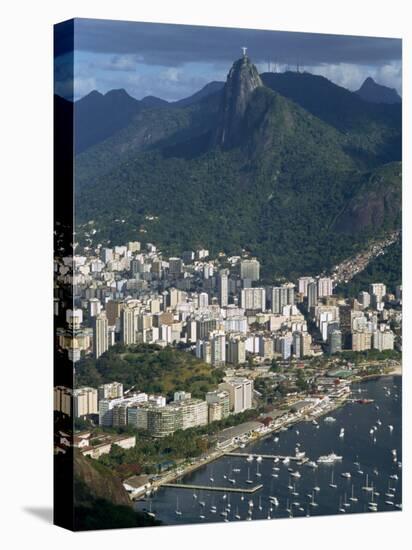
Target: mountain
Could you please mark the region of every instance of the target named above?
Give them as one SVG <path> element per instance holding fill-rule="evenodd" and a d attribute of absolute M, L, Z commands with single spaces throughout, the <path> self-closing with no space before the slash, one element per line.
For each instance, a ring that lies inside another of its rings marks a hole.
<path fill-rule="evenodd" d="M 93 91 L 89 94 L 76 102 L 74 106 L 75 128 L 75 152 L 79 153 L 109 137 L 118 130 L 128 125 L 133 116 L 137 114 L 141 108 L 141 102 L 129 96 L 125 90 L 121 89 L 117 90 L 113 90 L 103 95 L 97 91 Z"/>
<path fill-rule="evenodd" d="M 402 146 L 401 139 L 401 130 L 402 114 L 400 105 L 375 104 L 364 101 L 359 95 L 335 84 L 324 77 L 308 73 L 287 72 L 283 73 L 265 73 L 261 75 L 263 83 L 268 87 L 299 104 L 306 110 L 346 135 L 346 146 L 352 155 L 357 157 L 360 163 L 377 164 L 401 159 Z"/>
<path fill-rule="evenodd" d="M 294 276 L 306 273 L 319 273 L 360 249 L 369 239 L 400 226 L 400 152 L 396 145 L 401 135 L 399 105 L 373 105 L 322 77 L 297 73 L 259 75 L 251 60 L 244 56 L 234 63 L 223 88 L 183 107 L 171 105 L 139 112 L 126 127 L 79 155 L 76 164 L 76 196 L 77 234 L 80 246 L 108 242 L 116 244 L 135 238 L 156 243 L 168 254 L 205 245 L 214 255 L 221 251 L 232 255 L 247 249 L 261 260 L 265 277 L 270 280 L 275 276 Z M 90 219 L 96 232 L 92 238 L 88 232 Z M 376 206 L 381 199 L 380 215 L 373 215 Z M 363 205 L 363 214 L 358 216 L 357 203 Z"/>
<path fill-rule="evenodd" d="M 241 59 L 237 60 L 233 65 L 228 75 L 221 103 L 219 119 L 215 140 L 215 144 L 225 147 L 230 147 L 241 141 L 243 137 L 245 128 L 245 114 L 255 90 L 263 85 L 262 81 L 256 68 L 250 61 L 248 56 L 244 55 Z"/>
<path fill-rule="evenodd" d="M 218 93 L 222 90 L 224 86 L 224 82 L 212 81 L 204 86 L 204 87 L 197 92 L 190 96 L 186 98 L 173 102 L 172 105 L 179 108 L 188 106 L 193 104 L 203 99 L 212 94 Z"/>
<path fill-rule="evenodd" d="M 398 104 L 402 102 L 401 98 L 397 93 L 396 89 L 381 85 L 377 83 L 370 77 L 365 79 L 362 85 L 355 93 L 360 97 L 366 101 L 373 103 L 394 104 Z"/>

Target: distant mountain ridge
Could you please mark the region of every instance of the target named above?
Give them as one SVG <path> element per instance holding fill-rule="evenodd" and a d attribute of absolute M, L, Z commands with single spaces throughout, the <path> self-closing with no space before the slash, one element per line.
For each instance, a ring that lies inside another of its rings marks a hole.
<path fill-rule="evenodd" d="M 376 83 L 372 77 L 367 77 L 359 89 L 355 93 L 360 97 L 365 100 L 373 103 L 394 104 L 398 104 L 402 102 L 401 98 L 396 90 L 397 89 L 392 88 Z"/>
<path fill-rule="evenodd" d="M 94 219 L 96 233 L 92 240 L 79 226 L 78 237 L 82 245 L 105 242 L 120 243 L 135 238 L 154 242 L 170 253 L 205 245 L 212 252 L 240 253 L 245 248 L 261 259 L 266 274 L 288 275 L 321 272 L 362 246 L 371 237 L 399 226 L 401 187 L 400 167 L 401 113 L 400 105 L 371 104 L 324 78 L 304 73 L 265 73 L 260 76 L 250 59 L 241 58 L 234 63 L 223 89 L 217 84 L 187 104 L 163 104 L 159 107 L 139 109 L 126 126 L 79 154 L 76 163 L 76 212 L 79 225 Z M 155 215 L 157 221 L 147 222 L 147 214 Z"/>

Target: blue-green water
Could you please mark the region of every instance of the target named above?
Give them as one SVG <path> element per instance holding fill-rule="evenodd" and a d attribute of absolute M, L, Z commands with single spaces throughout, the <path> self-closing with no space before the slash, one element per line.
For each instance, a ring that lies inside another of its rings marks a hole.
<path fill-rule="evenodd" d="M 206 491 L 196 492 L 184 489 L 161 488 L 155 494 L 150 505 L 157 518 L 166 524 L 230 521 L 257 519 L 356 513 L 369 512 L 372 499 L 377 505 L 377 511 L 391 511 L 400 509 L 402 500 L 402 451 L 401 444 L 402 410 L 401 403 L 402 377 L 384 377 L 352 386 L 354 397 L 375 399 L 373 404 L 349 403 L 330 414 L 337 420 L 332 423 L 325 422 L 323 418 L 318 419 L 318 426 L 310 422 L 303 422 L 284 432 L 273 434 L 247 447 L 242 451 L 263 454 L 294 455 L 296 446 L 311 460 L 333 452 L 344 458 L 332 465 L 320 465 L 315 470 L 306 465 L 275 463 L 270 459 L 265 459 L 259 464 L 254 460 L 251 464 L 244 458 L 224 457 L 184 477 L 181 482 L 189 484 L 210 485 L 212 476 L 214 486 L 248 488 L 261 483 L 264 487 L 252 495 Z M 136 509 L 143 510 L 149 508 L 148 500 L 136 502 Z M 279 502 L 278 506 L 270 503 L 269 496 L 275 496 Z M 291 476 L 289 468 L 300 473 L 300 478 Z M 373 492 L 362 489 L 367 484 L 374 487 Z M 253 484 L 246 484 L 249 469 Z M 348 480 L 340 475 L 345 472 L 352 474 Z M 344 427 L 344 437 L 339 437 L 340 429 Z M 235 479 L 236 483 L 232 485 L 227 478 Z M 333 473 L 333 482 L 337 487 L 330 487 Z M 352 494 L 358 501 L 351 501 Z M 176 508 L 182 513 L 176 515 Z"/>

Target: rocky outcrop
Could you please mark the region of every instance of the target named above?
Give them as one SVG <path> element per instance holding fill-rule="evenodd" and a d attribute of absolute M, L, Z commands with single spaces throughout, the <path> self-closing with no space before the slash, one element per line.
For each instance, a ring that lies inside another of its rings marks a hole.
<path fill-rule="evenodd" d="M 245 55 L 234 63 L 228 75 L 224 90 L 221 106 L 218 129 L 216 135 L 216 144 L 225 147 L 230 147 L 238 144 L 241 138 L 244 116 L 250 99 L 254 91 L 259 87 L 264 86 L 256 68 L 250 60 L 248 56 Z"/>

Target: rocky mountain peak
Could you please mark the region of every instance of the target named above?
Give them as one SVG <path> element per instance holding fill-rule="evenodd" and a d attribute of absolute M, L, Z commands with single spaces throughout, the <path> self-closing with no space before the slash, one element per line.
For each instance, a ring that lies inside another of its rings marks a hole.
<path fill-rule="evenodd" d="M 217 135 L 217 144 L 224 146 L 229 146 L 235 144 L 239 139 L 244 115 L 251 96 L 256 88 L 263 86 L 262 81 L 256 68 L 247 55 L 243 55 L 241 58 L 234 62 L 228 74 L 224 89 L 221 107 L 220 122 Z"/>

